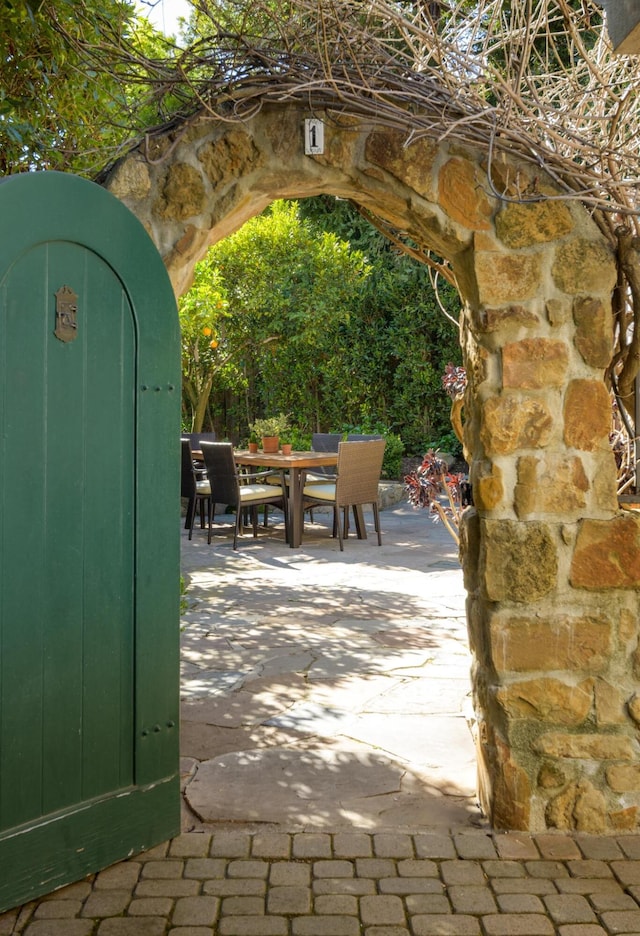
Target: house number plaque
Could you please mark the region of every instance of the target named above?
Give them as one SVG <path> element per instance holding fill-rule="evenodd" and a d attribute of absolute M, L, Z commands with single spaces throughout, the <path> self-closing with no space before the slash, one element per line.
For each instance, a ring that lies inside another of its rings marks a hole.
<path fill-rule="evenodd" d="M 56 299 L 56 315 L 55 334 L 57 338 L 64 342 L 68 342 L 74 340 L 77 336 L 77 302 L 78 296 L 69 286 L 64 285 L 55 293 Z"/>

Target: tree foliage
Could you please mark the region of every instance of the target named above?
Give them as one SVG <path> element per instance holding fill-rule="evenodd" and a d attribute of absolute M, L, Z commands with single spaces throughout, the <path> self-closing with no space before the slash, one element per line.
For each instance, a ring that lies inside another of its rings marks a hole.
<path fill-rule="evenodd" d="M 370 265 L 371 271 L 360 297 L 361 309 L 342 352 L 347 368 L 354 374 L 362 374 L 359 388 L 362 416 L 369 419 L 372 415 L 401 435 L 409 452 L 423 453 L 425 443 L 436 440 L 449 430 L 448 404 L 441 392 L 441 377 L 447 362 L 461 360 L 457 325 L 461 304 L 457 291 L 445 282 L 436 296 L 428 268 L 394 247 L 351 202 L 322 196 L 301 202 L 300 210 L 303 218 L 308 218 L 321 229 L 328 229 L 362 251 Z"/>
<path fill-rule="evenodd" d="M 248 221 L 240 231 L 211 248 L 207 256 L 196 268 L 194 287 L 181 304 L 182 317 L 188 316 L 194 304 L 190 294 L 207 295 L 210 282 L 218 282 L 226 298 L 207 304 L 208 322 L 221 341 L 216 353 L 224 352 L 225 367 L 212 367 L 214 397 L 219 407 L 229 391 L 242 390 L 242 396 L 223 417 L 231 431 L 244 432 L 257 416 L 279 412 L 295 412 L 315 426 L 325 398 L 332 396 L 323 362 L 339 347 L 340 329 L 349 318 L 368 270 L 363 257 L 330 233 L 319 233 L 297 219 L 297 203 L 276 202 L 261 216 Z"/>
<path fill-rule="evenodd" d="M 444 362 L 459 353 L 456 330 L 438 311 L 424 267 L 391 250 L 386 240 L 346 203 L 322 198 L 299 203 L 279 202 L 214 248 L 197 267 L 193 288 L 181 301 L 186 409 L 195 415 L 192 428 L 199 429 L 207 407 L 202 394 L 209 395 L 217 431 L 242 437 L 255 416 L 283 411 L 295 413 L 297 428 L 307 431 L 333 431 L 354 426 L 385 427 L 402 436 L 410 450 L 422 453 L 425 443 L 445 432 L 448 424 L 447 402 L 439 388 Z M 215 349 L 207 347 L 213 336 Z"/>
<path fill-rule="evenodd" d="M 38 169 L 57 169 L 93 176 L 149 130 L 180 113 L 181 100 L 174 82 L 161 82 L 174 70 L 177 50 L 150 26 L 146 18 L 137 15 L 134 0 L 0 0 L 1 21 L 0 40 L 0 174 Z"/>

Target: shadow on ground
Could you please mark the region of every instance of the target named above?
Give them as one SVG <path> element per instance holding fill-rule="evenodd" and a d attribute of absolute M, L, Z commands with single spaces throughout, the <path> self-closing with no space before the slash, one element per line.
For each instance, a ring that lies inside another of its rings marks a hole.
<path fill-rule="evenodd" d="M 382 512 L 383 546 L 378 547 L 374 536 L 362 541 L 350 536 L 342 554 L 330 534 L 328 514 L 306 525 L 302 549 L 291 550 L 284 543 L 282 523 L 277 521 L 255 539 L 248 533 L 232 551 L 228 518 L 217 525 L 210 547 L 204 532 L 196 528 L 191 543 L 183 533 L 182 564 L 188 583 L 188 609 L 182 619 L 182 754 L 185 830 L 227 823 L 276 826 L 290 830 L 353 827 L 366 829 L 484 825 L 475 800 L 475 769 L 464 593 L 456 549 L 446 533 L 423 513 L 403 505 Z"/>

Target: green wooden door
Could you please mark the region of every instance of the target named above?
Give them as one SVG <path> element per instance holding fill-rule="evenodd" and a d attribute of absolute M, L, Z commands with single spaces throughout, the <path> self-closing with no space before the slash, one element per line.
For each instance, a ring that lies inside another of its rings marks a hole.
<path fill-rule="evenodd" d="M 0 911 L 175 835 L 179 829 L 178 746 L 179 459 L 179 337 L 174 296 L 161 259 L 141 225 L 117 200 L 94 184 L 56 172 L 12 177 L 0 184 L 0 869 Z"/>

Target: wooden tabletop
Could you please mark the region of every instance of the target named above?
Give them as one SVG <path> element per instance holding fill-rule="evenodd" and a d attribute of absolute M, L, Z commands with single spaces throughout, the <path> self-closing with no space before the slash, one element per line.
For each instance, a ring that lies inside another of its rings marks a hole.
<path fill-rule="evenodd" d="M 267 454 L 261 451 L 252 454 L 245 450 L 234 450 L 234 458 L 238 464 L 277 468 L 300 469 L 311 468 L 321 466 L 337 466 L 338 452 L 295 451 L 285 456 L 281 453 Z"/>

